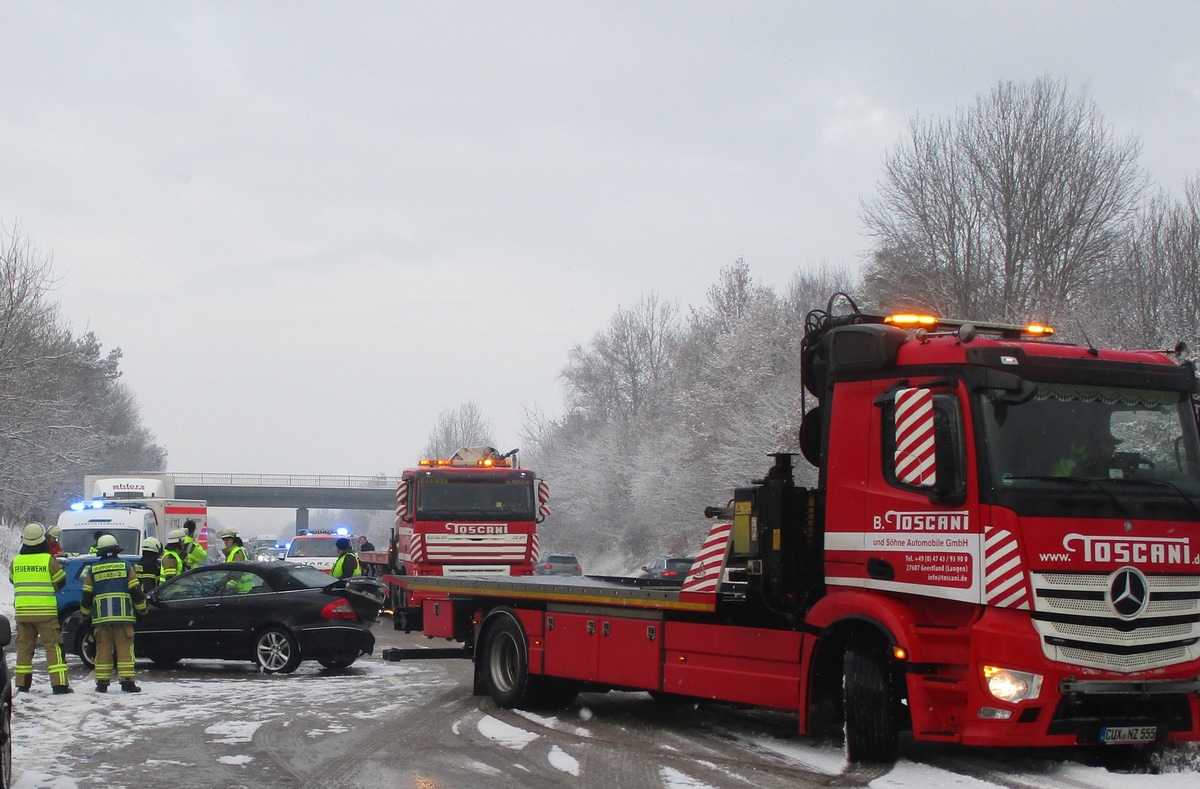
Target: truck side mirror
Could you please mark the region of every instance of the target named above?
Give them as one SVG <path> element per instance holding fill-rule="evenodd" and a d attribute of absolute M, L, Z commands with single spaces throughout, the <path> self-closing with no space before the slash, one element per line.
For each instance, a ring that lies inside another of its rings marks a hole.
<path fill-rule="evenodd" d="M 412 522 L 412 516 L 409 505 L 410 489 L 410 481 L 407 479 L 402 479 L 397 485 L 397 494 L 396 498 L 397 502 L 396 512 L 398 519 L 407 522 Z"/>
<path fill-rule="evenodd" d="M 896 480 L 901 484 L 923 488 L 936 489 L 938 479 L 937 470 L 935 417 L 932 392 L 926 388 L 908 388 L 898 390 L 895 395 L 894 442 L 894 452 L 893 457 Z"/>
<path fill-rule="evenodd" d="M 536 479 L 538 505 L 537 522 L 540 523 L 547 517 L 550 512 L 549 499 L 549 488 L 547 483 L 541 479 Z"/>

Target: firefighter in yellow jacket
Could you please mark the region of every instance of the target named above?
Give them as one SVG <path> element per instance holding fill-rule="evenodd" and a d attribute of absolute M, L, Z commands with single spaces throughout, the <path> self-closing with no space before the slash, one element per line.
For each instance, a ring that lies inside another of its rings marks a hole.
<path fill-rule="evenodd" d="M 15 617 L 17 628 L 17 653 L 14 674 L 17 691 L 29 691 L 32 684 L 33 656 L 39 637 L 46 653 L 47 667 L 53 693 L 60 694 L 73 692 L 67 681 L 67 666 L 62 652 L 60 625 L 57 614 L 56 591 L 65 585 L 65 572 L 51 554 L 44 527 L 39 523 L 30 523 L 23 529 L 20 552 L 11 560 L 10 575 L 14 588 Z"/>
<path fill-rule="evenodd" d="M 84 570 L 80 612 L 85 620 L 91 619 L 95 646 L 95 675 L 97 692 L 106 692 L 115 669 L 120 681 L 121 690 L 125 692 L 141 692 L 135 681 L 134 624 L 137 615 L 145 615 L 147 605 L 133 564 L 117 557 L 121 550 L 116 537 L 106 534 L 97 542 L 98 561 Z"/>
<path fill-rule="evenodd" d="M 181 574 L 186 569 L 183 548 L 186 532 L 182 529 L 175 529 L 169 533 L 167 543 L 162 555 L 160 565 L 160 583 L 164 583 Z"/>

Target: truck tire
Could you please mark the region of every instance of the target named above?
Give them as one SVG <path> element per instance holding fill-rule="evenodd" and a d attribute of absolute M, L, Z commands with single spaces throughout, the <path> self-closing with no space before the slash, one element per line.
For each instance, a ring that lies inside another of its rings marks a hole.
<path fill-rule="evenodd" d="M 894 763 L 897 753 L 897 726 L 892 673 L 886 644 L 879 638 L 864 634 L 856 634 L 849 639 L 844 657 L 843 685 L 847 756 L 850 763 Z"/>
<path fill-rule="evenodd" d="M 526 700 L 530 680 L 526 639 L 522 629 L 517 621 L 509 614 L 503 614 L 488 631 L 483 657 L 484 676 L 488 693 L 499 707 L 509 709 L 522 706 Z"/>

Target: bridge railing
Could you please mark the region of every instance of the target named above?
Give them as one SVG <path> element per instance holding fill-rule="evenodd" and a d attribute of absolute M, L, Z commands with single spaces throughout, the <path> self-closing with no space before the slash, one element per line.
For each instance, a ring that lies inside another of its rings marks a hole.
<path fill-rule="evenodd" d="M 312 475 L 284 474 L 216 473 L 187 473 L 171 472 L 175 485 L 285 487 L 326 488 L 384 488 L 395 489 L 400 477 L 384 476 Z"/>

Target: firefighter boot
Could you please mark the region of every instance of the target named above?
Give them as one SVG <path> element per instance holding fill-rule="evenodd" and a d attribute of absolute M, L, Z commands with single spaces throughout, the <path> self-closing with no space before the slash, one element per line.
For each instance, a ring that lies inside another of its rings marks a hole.
<path fill-rule="evenodd" d="M 68 685 L 54 685 L 52 688 L 52 693 L 56 695 L 74 693 L 73 689 Z"/>
<path fill-rule="evenodd" d="M 19 692 L 30 692 L 32 681 L 32 676 L 24 676 L 16 685 L 16 690 Z"/>
<path fill-rule="evenodd" d="M 134 693 L 141 692 L 141 688 L 135 684 L 135 680 L 122 680 L 120 684 L 122 692 L 127 692 Z"/>
<path fill-rule="evenodd" d="M 96 692 L 102 693 L 106 693 L 108 689 L 109 685 L 109 681 L 97 681 L 95 687 Z"/>

